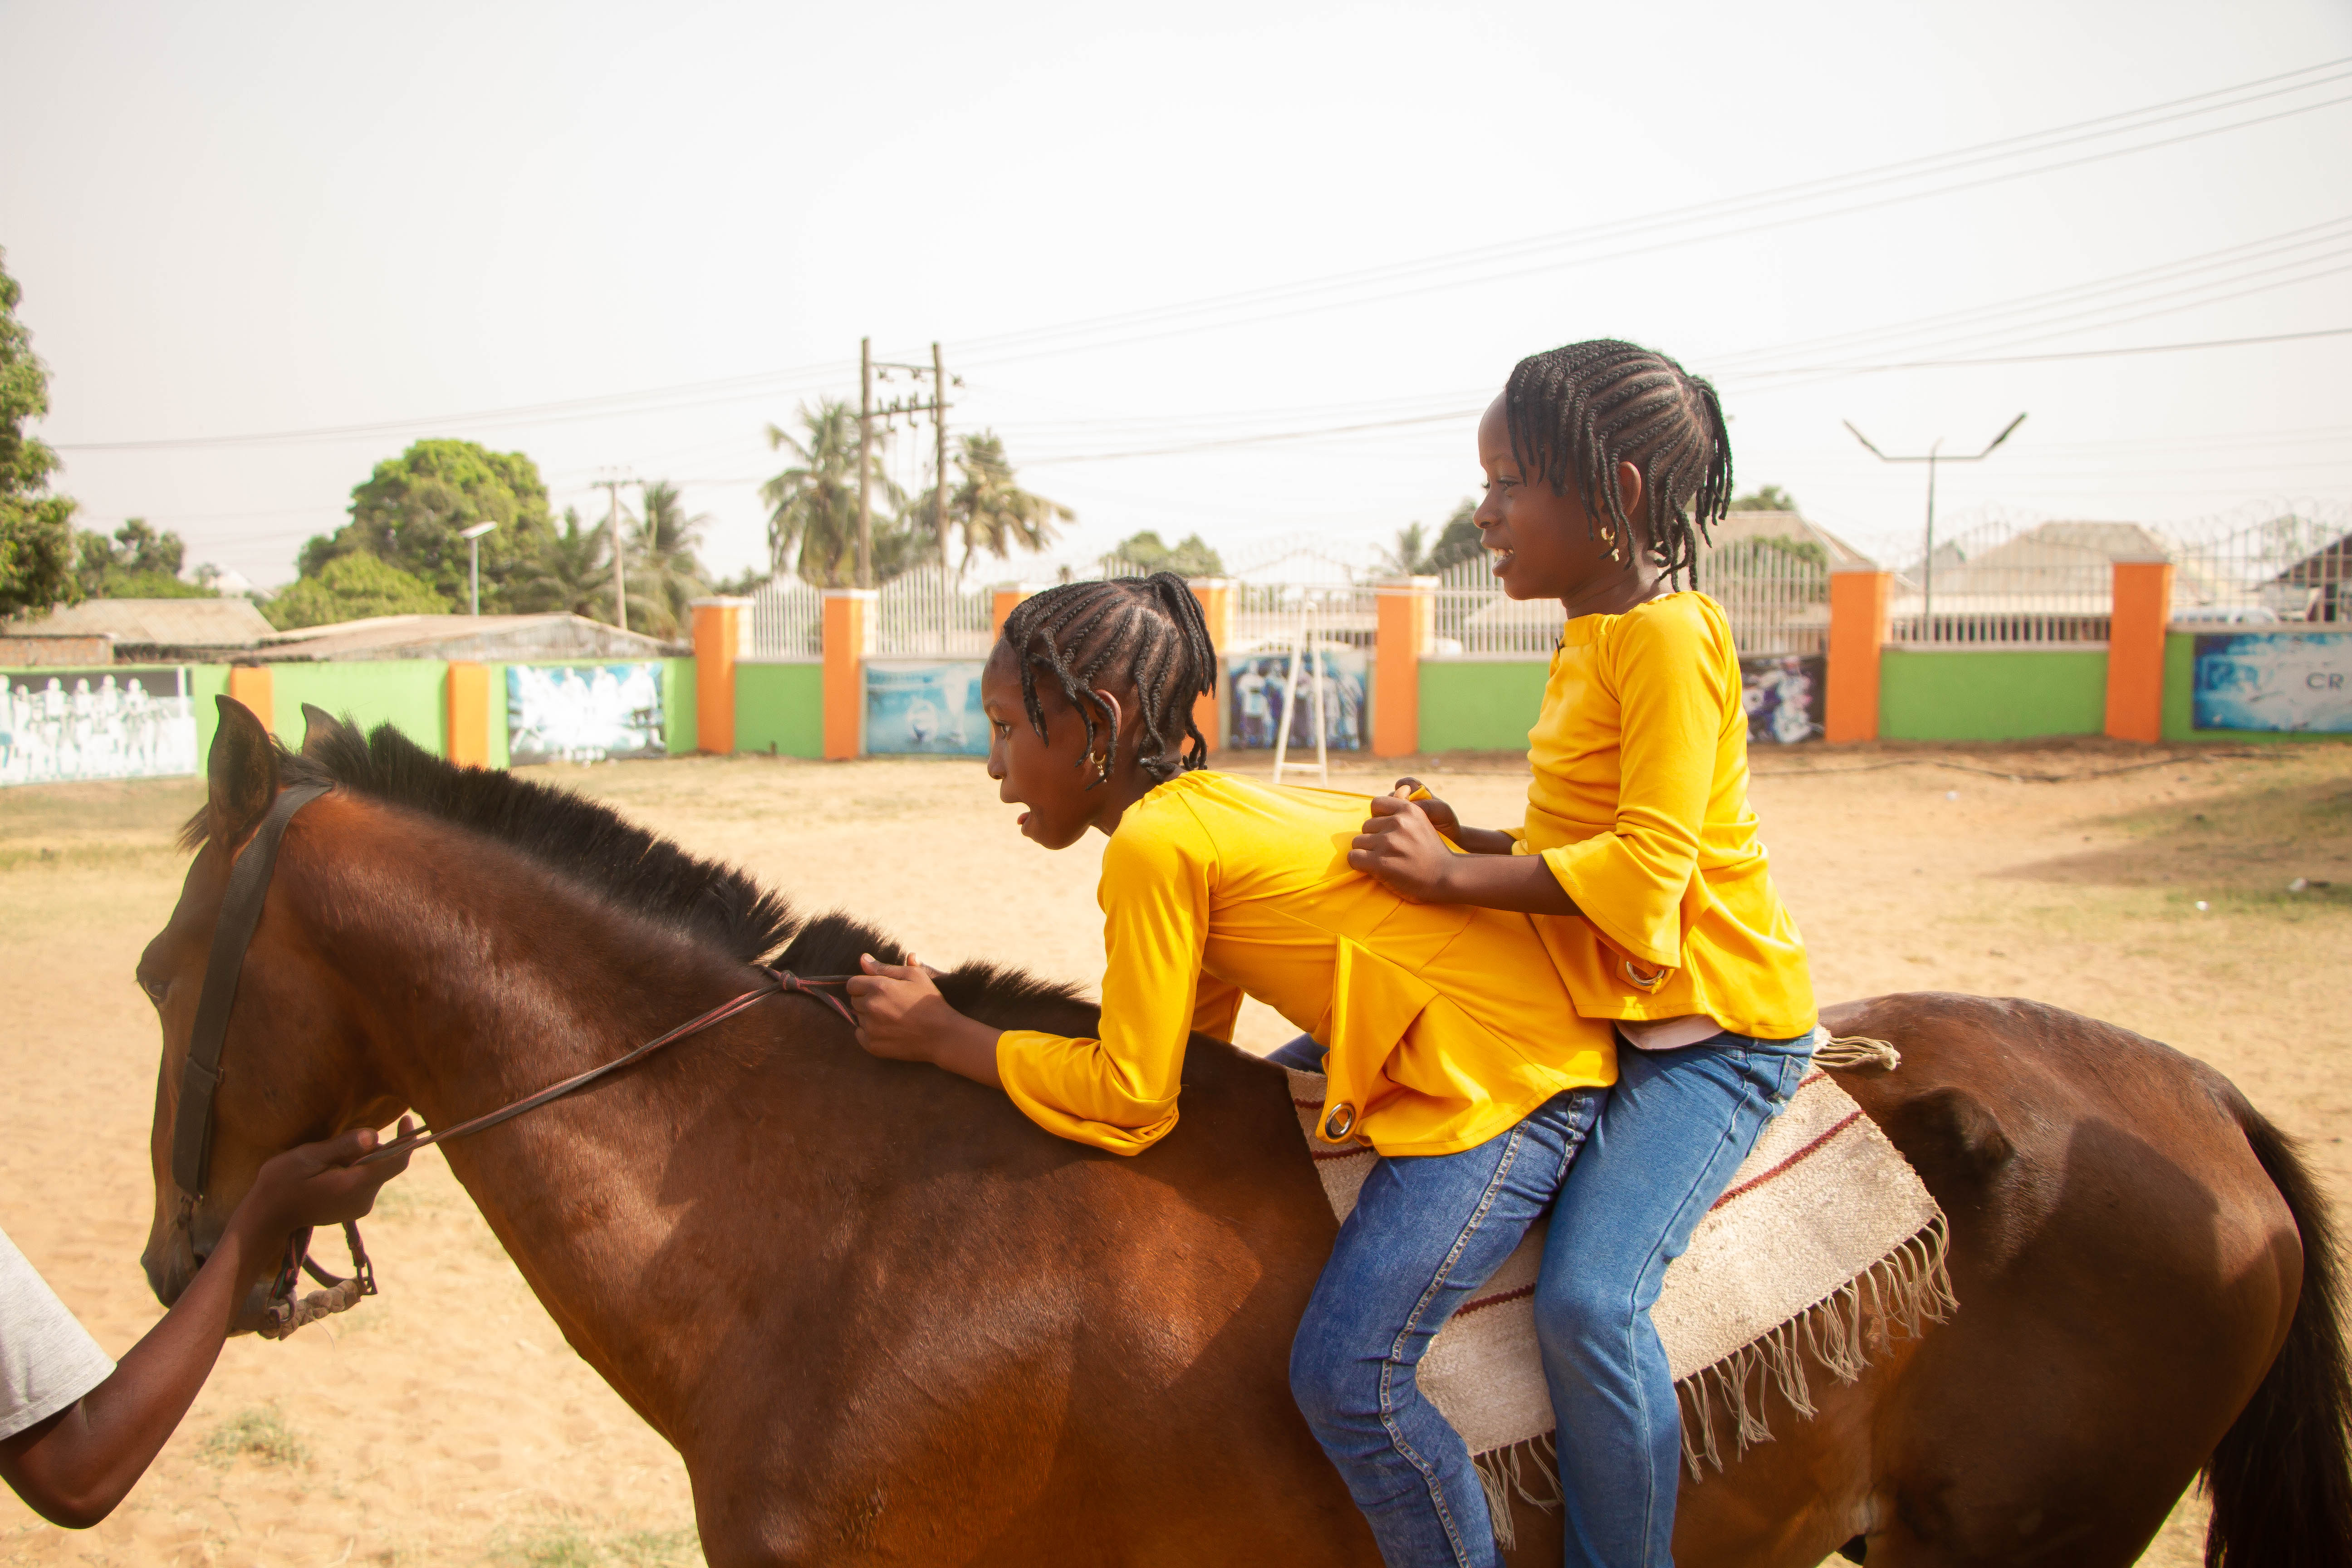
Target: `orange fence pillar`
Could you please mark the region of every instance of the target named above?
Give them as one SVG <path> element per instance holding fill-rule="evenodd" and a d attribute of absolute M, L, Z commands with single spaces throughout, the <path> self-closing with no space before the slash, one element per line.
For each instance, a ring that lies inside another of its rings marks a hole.
<path fill-rule="evenodd" d="M 462 765 L 487 766 L 489 762 L 489 668 L 484 663 L 452 660 L 447 667 L 446 684 L 446 757 L 449 762 Z"/>
<path fill-rule="evenodd" d="M 737 661 L 750 650 L 751 599 L 742 597 L 717 596 L 690 600 L 696 663 L 698 751 L 723 755 L 735 752 L 735 691 Z"/>
<path fill-rule="evenodd" d="M 1439 579 L 1433 576 L 1412 576 L 1382 581 L 1377 585 L 1371 738 L 1373 755 L 1386 757 L 1407 755 L 1419 752 L 1418 666 L 1433 648 L 1434 596 Z"/>
<path fill-rule="evenodd" d="M 247 707 L 258 718 L 265 730 L 274 731 L 274 709 L 271 669 L 268 666 L 232 666 L 229 673 L 227 695 Z"/>
<path fill-rule="evenodd" d="M 872 650 L 874 612 L 877 595 L 875 590 L 829 589 L 823 595 L 823 720 L 824 754 L 826 760 L 854 758 L 863 754 L 865 707 L 863 665 Z"/>
<path fill-rule="evenodd" d="M 2114 562 L 2111 626 L 2109 639 L 2105 733 L 2111 738 L 2152 743 L 2161 741 L 2165 647 L 2175 567 L 2168 561 L 2118 561 Z"/>
<path fill-rule="evenodd" d="M 1036 584 L 1004 583 L 993 585 L 992 592 L 992 638 L 1001 637 L 1008 616 L 1021 602 L 1037 591 Z"/>
<path fill-rule="evenodd" d="M 1891 574 L 1874 569 L 1841 570 L 1832 567 L 1826 676 L 1827 687 L 1823 735 L 1831 743 L 1874 740 L 1878 732 L 1881 658 L 1887 639 Z"/>
<path fill-rule="evenodd" d="M 1212 753 L 1223 748 L 1225 734 L 1222 707 L 1224 681 L 1222 660 L 1233 638 L 1236 602 L 1235 584 L 1229 578 L 1197 578 L 1187 583 L 1202 608 L 1210 640 L 1221 662 L 1214 679 L 1214 690 L 1195 700 L 1193 718 Z"/>

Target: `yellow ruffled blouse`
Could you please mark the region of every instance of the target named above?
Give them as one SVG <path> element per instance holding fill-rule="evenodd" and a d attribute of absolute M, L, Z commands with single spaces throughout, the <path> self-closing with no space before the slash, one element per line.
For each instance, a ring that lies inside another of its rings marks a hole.
<path fill-rule="evenodd" d="M 1724 610 L 1706 595 L 1685 591 L 1648 602 L 1622 616 L 1592 615 L 1570 620 L 1552 658 L 1541 714 L 1529 737 L 1533 780 L 1516 852 L 1541 855 L 1582 916 L 1531 918 L 1581 1014 L 1588 1018 L 1644 1020 L 1705 1015 L 1737 1034 L 1792 1039 L 1815 1026 L 1815 1005 L 1803 940 L 1773 886 L 1756 815 L 1750 806 L 1741 672 Z"/>
<path fill-rule="evenodd" d="M 1328 1107 L 1349 1109 L 1344 1136 L 1391 1155 L 1454 1153 L 1500 1134 L 1561 1090 L 1615 1080 L 1613 1027 L 1580 1013 L 1530 917 L 1506 911 L 1409 902 L 1345 863 L 1369 811 L 1367 796 L 1196 771 L 1160 784 L 1127 811 L 1105 849 L 1097 897 L 1106 921 L 1101 1038 L 1072 1038 L 1034 1031 L 1007 1030 L 998 1040 L 997 1067 L 1006 1091 L 1028 1116 L 1054 1133 L 1118 1153 L 1138 1153 L 1175 1127 L 1184 1052 L 1192 1031 L 1229 1040 L 1244 994 L 1265 1002 L 1327 1049 Z"/>

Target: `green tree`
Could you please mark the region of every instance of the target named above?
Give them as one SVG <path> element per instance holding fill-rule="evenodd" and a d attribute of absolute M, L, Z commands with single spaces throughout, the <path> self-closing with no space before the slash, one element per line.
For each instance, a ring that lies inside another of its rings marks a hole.
<path fill-rule="evenodd" d="M 1381 549 L 1382 571 L 1400 576 L 1434 575 L 1463 561 L 1475 558 L 1481 552 L 1480 532 L 1475 521 L 1475 502 L 1466 499 L 1458 505 L 1434 540 L 1429 542 L 1424 526 L 1416 521 L 1399 531 L 1394 545 Z"/>
<path fill-rule="evenodd" d="M 315 574 L 305 575 L 260 606 L 266 617 L 281 631 L 378 616 L 451 613 L 457 606 L 425 582 L 364 552 L 355 551 L 329 560 Z"/>
<path fill-rule="evenodd" d="M 352 492 L 351 521 L 332 536 L 315 536 L 301 550 L 299 564 L 302 577 L 316 577 L 334 558 L 362 552 L 425 583 L 452 605 L 467 600 L 471 555 L 461 531 L 483 521 L 496 521 L 499 526 L 480 540 L 481 607 L 489 614 L 509 610 L 509 584 L 527 573 L 554 534 L 546 489 L 534 463 L 522 453 L 495 453 L 472 441 L 440 438 L 417 441 L 398 458 L 384 460 Z"/>
<path fill-rule="evenodd" d="M 1143 531 L 1118 544 L 1105 560 L 1127 563 L 1146 572 L 1167 571 L 1188 578 L 1224 576 L 1226 572 L 1220 556 L 1195 533 L 1172 547 L 1164 543 L 1154 531 Z"/>
<path fill-rule="evenodd" d="M 48 493 L 48 480 L 58 461 L 52 448 L 24 432 L 24 424 L 48 412 L 45 365 L 30 352 L 30 334 L 15 314 L 22 289 L 0 264 L 0 616 L 47 609 L 54 604 L 73 602 L 82 595 L 74 572 L 73 500 Z"/>
<path fill-rule="evenodd" d="M 1735 496 L 1728 504 L 1730 510 L 1799 511 L 1799 507 L 1793 497 L 1779 486 L 1767 484 L 1745 494 Z"/>
<path fill-rule="evenodd" d="M 1055 538 L 1055 523 L 1075 521 L 1072 509 L 1020 489 L 1002 439 L 991 430 L 958 438 L 955 461 L 959 475 L 947 496 L 946 521 L 950 531 L 961 533 L 961 552 L 954 569 L 961 579 L 976 554 L 983 551 L 1000 559 L 1009 558 L 1016 547 L 1035 553 Z M 934 491 L 926 490 L 906 508 L 908 528 L 923 528 L 933 517 Z M 922 554 L 938 559 L 946 540 L 935 537 L 928 541 Z"/>
<path fill-rule="evenodd" d="M 184 559 L 184 543 L 174 531 L 158 531 L 142 518 L 129 518 L 110 540 L 97 531 L 77 531 L 75 575 L 84 596 L 98 598 L 218 597 L 213 587 L 183 580 L 180 574 Z"/>
<path fill-rule="evenodd" d="M 814 410 L 801 407 L 802 434 L 797 437 L 772 423 L 765 429 L 772 449 L 789 454 L 793 464 L 763 484 L 760 494 L 769 507 L 768 542 L 773 568 L 824 588 L 854 584 L 857 560 L 858 416 L 845 402 L 822 398 Z M 898 520 L 903 494 L 887 474 L 878 442 L 868 454 L 874 561 L 877 583 L 911 564 L 918 549 Z"/>
<path fill-rule="evenodd" d="M 690 601 L 709 591 L 698 552 L 702 530 L 711 521 L 708 512 L 687 516 L 678 489 L 666 479 L 645 486 L 641 517 L 632 518 L 624 531 L 629 547 L 624 584 L 630 599 L 630 628 L 666 638 L 687 636 L 691 622 Z"/>
<path fill-rule="evenodd" d="M 511 582 L 509 596 L 517 612 L 567 613 L 611 622 L 612 609 L 610 584 L 609 531 L 604 524 L 583 525 L 576 509 L 565 508 L 562 529 L 552 533 L 535 559 Z"/>

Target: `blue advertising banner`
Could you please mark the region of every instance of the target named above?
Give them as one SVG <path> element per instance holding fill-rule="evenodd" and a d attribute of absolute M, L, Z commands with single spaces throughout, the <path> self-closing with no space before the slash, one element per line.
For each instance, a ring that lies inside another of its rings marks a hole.
<path fill-rule="evenodd" d="M 1368 744 L 1371 674 L 1367 650 L 1348 647 L 1318 647 L 1313 666 L 1302 660 L 1296 703 L 1289 690 L 1290 655 L 1287 651 L 1228 655 L 1225 660 L 1230 693 L 1227 744 L 1239 749 L 1272 749 L 1285 721 L 1291 725 L 1288 744 L 1294 754 L 1302 747 L 1310 753 L 1315 744 L 1313 718 L 1319 683 L 1323 706 L 1326 746 L 1331 750 L 1361 750 Z"/>
<path fill-rule="evenodd" d="M 2263 631 L 2199 635 L 2195 639 L 2192 722 L 2193 728 L 2311 732 L 2352 733 L 2352 632 Z"/>
<path fill-rule="evenodd" d="M 661 665 L 650 662 L 556 666 L 509 665 L 507 670 L 509 763 L 516 765 L 562 761 L 583 763 L 616 758 L 659 758 L 667 756 Z"/>
<path fill-rule="evenodd" d="M 866 666 L 866 752 L 871 755 L 958 755 L 984 757 L 988 751 L 988 726 L 980 707 L 979 688 L 982 660 L 914 663 L 870 663 Z"/>
<path fill-rule="evenodd" d="M 1749 745 L 1798 743 L 1823 734 L 1823 708 L 1826 687 L 1824 656 L 1750 656 L 1740 658 Z"/>

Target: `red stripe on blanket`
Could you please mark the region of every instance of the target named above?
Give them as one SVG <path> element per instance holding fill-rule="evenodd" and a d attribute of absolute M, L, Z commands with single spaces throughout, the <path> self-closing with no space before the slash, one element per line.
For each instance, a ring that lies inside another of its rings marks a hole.
<path fill-rule="evenodd" d="M 1492 1296 L 1475 1300 L 1458 1310 L 1455 1316 L 1455 1321 L 1490 1307 L 1505 1304 L 1510 1301 L 1531 1296 L 1536 1289 L 1533 1285 L 1527 1285 Z"/>
<path fill-rule="evenodd" d="M 1789 1157 L 1747 1182 L 1724 1193 L 1710 1208 L 1710 1212 L 1765 1184 L 1795 1166 L 1863 1118 L 1864 1112 L 1857 1109 Z"/>

